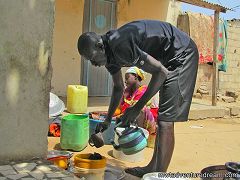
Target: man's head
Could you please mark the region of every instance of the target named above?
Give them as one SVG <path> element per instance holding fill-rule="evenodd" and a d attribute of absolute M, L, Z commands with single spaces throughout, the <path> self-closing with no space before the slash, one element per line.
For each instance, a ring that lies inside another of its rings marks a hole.
<path fill-rule="evenodd" d="M 86 32 L 81 35 L 78 40 L 78 48 L 79 54 L 85 58 L 86 60 L 90 60 L 93 66 L 100 66 L 105 65 L 107 61 L 107 57 L 105 53 L 105 50 L 104 45 L 101 36 L 100 36 L 93 32 Z"/>

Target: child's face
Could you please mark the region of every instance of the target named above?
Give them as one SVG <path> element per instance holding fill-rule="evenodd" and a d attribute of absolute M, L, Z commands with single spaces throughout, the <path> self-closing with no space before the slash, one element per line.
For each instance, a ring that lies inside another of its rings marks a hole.
<path fill-rule="evenodd" d="M 126 73 L 125 76 L 125 84 L 127 88 L 129 88 L 136 84 L 137 82 L 138 81 L 136 76 L 130 73 Z"/>

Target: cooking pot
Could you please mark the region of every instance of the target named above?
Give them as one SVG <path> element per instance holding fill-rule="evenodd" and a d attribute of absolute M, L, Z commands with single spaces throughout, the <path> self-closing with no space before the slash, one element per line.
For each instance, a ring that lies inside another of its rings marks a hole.
<path fill-rule="evenodd" d="M 122 123 L 121 122 L 117 124 L 114 129 L 115 132 L 118 137 L 118 146 L 113 140 L 112 143 L 113 147 L 117 150 L 121 150 L 124 154 L 129 155 L 135 154 L 136 153 L 144 149 L 147 145 L 147 139 L 144 134 L 144 133 L 140 127 L 139 129 L 137 125 L 134 127 L 125 127 L 124 131 L 122 131 L 121 135 L 117 130 L 116 132 L 117 127 L 121 126 Z"/>
<path fill-rule="evenodd" d="M 228 162 L 224 164 L 226 165 L 220 165 L 210 166 L 205 168 L 201 170 L 202 177 L 200 178 L 203 180 L 213 180 L 217 179 L 230 180 L 240 180 L 240 162 Z M 207 176 L 210 174 L 214 174 L 218 176 L 220 177 L 213 176 L 211 177 Z M 218 178 L 221 177 L 223 178 Z"/>
<path fill-rule="evenodd" d="M 240 162 L 228 162 L 226 163 L 225 164 L 225 165 L 228 171 L 234 173 L 240 174 Z"/>

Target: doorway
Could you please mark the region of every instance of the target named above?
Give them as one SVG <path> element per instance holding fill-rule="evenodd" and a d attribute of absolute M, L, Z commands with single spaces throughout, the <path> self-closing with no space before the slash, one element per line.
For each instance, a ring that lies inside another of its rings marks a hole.
<path fill-rule="evenodd" d="M 102 34 L 116 27 L 116 0 L 85 0 L 84 8 L 83 27 L 83 32 L 92 31 L 98 34 Z M 88 86 L 88 92 L 89 96 L 103 96 L 107 97 L 111 95 L 112 89 L 112 81 L 111 76 L 108 72 L 105 67 L 93 67 L 89 61 L 82 60 L 82 66 L 81 73 L 82 71 L 81 78 L 82 76 L 81 83 L 84 85 Z"/>

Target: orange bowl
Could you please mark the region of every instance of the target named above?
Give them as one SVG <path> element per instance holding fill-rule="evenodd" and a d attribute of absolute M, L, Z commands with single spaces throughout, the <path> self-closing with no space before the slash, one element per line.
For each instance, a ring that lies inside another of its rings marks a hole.
<path fill-rule="evenodd" d="M 67 169 L 68 165 L 68 157 L 64 156 L 60 156 L 58 157 L 48 158 L 48 160 L 53 162 L 54 164 L 55 165 L 63 169 Z"/>
<path fill-rule="evenodd" d="M 98 160 L 92 160 L 88 159 L 91 154 L 89 153 L 87 154 L 78 154 L 74 156 L 74 166 L 78 168 L 92 169 L 96 169 L 105 168 L 106 166 L 107 159 L 103 156 L 102 155 L 102 159 Z"/>

